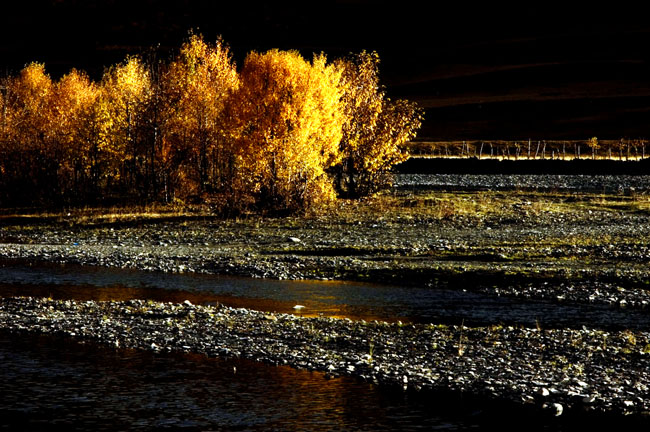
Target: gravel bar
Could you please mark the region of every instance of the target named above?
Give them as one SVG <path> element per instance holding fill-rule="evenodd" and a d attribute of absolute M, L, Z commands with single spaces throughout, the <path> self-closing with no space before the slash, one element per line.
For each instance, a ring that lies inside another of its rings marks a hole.
<path fill-rule="evenodd" d="M 493 296 L 545 301 L 560 304 L 593 305 L 644 314 L 650 306 L 650 196 L 646 178 L 570 176 L 405 177 L 390 194 L 352 204 L 342 201 L 336 213 L 320 217 L 270 218 L 255 216 L 239 219 L 194 218 L 147 221 L 82 223 L 72 217 L 32 222 L 27 217 L 0 220 L 0 265 L 41 262 L 73 264 L 177 273 L 210 273 L 281 279 L 342 279 L 472 291 Z M 650 328 L 644 327 L 619 331 L 604 321 L 591 328 L 543 328 L 494 325 L 481 327 L 449 326 L 437 323 L 406 325 L 295 316 L 232 308 L 156 303 L 150 301 L 102 302 L 57 301 L 22 297 L 0 299 L 0 327 L 13 332 L 55 333 L 122 348 L 203 353 L 209 356 L 235 356 L 323 372 L 333 376 L 346 375 L 414 390 L 448 391 L 544 409 L 552 415 L 573 413 L 630 414 L 650 422 Z M 558 193 L 525 192 L 527 182 Z M 458 194 L 439 190 L 481 191 Z"/>
<path fill-rule="evenodd" d="M 268 313 L 222 306 L 199 306 L 186 302 L 177 304 L 138 300 L 108 302 L 57 300 L 22 297 L 0 299 L 0 328 L 13 332 L 29 332 L 62 335 L 115 347 L 168 352 L 187 352 L 224 357 L 240 357 L 268 363 L 324 372 L 330 376 L 347 375 L 382 384 L 417 390 L 465 392 L 491 400 L 505 400 L 546 411 L 551 415 L 574 413 L 624 414 L 647 418 L 650 410 L 650 333 L 643 331 L 606 331 L 586 329 L 543 329 L 500 326 L 476 327 L 355 321 L 344 319 L 299 317 L 291 314 Z"/>

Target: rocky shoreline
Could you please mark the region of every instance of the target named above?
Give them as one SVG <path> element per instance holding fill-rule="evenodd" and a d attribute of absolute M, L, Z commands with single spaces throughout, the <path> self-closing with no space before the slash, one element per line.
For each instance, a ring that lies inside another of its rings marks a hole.
<path fill-rule="evenodd" d="M 514 215 L 461 215 L 433 218 L 410 214 L 409 207 L 379 214 L 375 207 L 356 209 L 346 218 L 346 208 L 336 217 L 223 220 L 217 219 L 142 222 L 89 225 L 61 222 L 0 224 L 0 260 L 75 264 L 177 273 L 205 273 L 276 279 L 319 280 L 335 279 L 465 289 L 493 295 L 644 309 L 650 307 L 649 271 L 650 247 L 644 239 L 650 238 L 650 216 L 644 211 L 623 212 L 579 206 L 574 210 L 557 212 L 534 209 L 538 204 L 526 201 L 511 203 Z M 400 206 L 412 198 L 400 197 Z M 480 195 L 468 199 L 483 199 Z"/>
<path fill-rule="evenodd" d="M 268 363 L 325 372 L 330 376 L 351 376 L 378 383 L 417 390 L 464 392 L 490 400 L 508 401 L 555 415 L 586 413 L 639 416 L 647 419 L 650 414 L 649 384 L 650 332 L 548 329 L 494 326 L 476 327 L 355 321 L 329 318 L 304 318 L 289 314 L 266 313 L 223 306 L 201 306 L 188 303 L 176 304 L 137 300 L 122 302 L 83 302 L 30 298 L 5 298 L 0 301 L 0 328 L 13 332 L 31 332 L 62 335 L 119 348 L 132 348 L 166 352 L 189 352 L 222 357 L 240 357 Z"/>
<path fill-rule="evenodd" d="M 281 279 L 336 279 L 394 283 L 410 286 L 464 290 L 555 304 L 591 305 L 644 314 L 650 306 L 650 269 L 650 201 L 646 191 L 635 191 L 636 196 L 569 192 L 539 194 L 519 191 L 476 191 L 448 193 L 423 189 L 396 189 L 391 193 L 358 203 L 341 202 L 333 214 L 311 217 L 222 219 L 201 217 L 148 220 L 78 222 L 74 216 L 35 222 L 28 218 L 0 219 L 0 258 L 6 266 L 27 262 L 60 263 L 179 273 L 210 273 Z M 134 301 L 105 303 L 6 298 L 0 301 L 0 326 L 13 332 L 37 332 L 63 334 L 108 345 L 153 350 L 198 352 L 211 356 L 239 356 L 271 363 L 322 371 L 331 375 L 348 375 L 399 387 L 470 394 L 492 400 L 504 400 L 557 414 L 571 412 L 633 414 L 647 420 L 650 410 L 649 374 L 650 328 L 616 329 L 603 322 L 584 328 L 543 328 L 495 325 L 473 328 L 432 324 L 405 325 L 294 316 L 240 309 Z"/>

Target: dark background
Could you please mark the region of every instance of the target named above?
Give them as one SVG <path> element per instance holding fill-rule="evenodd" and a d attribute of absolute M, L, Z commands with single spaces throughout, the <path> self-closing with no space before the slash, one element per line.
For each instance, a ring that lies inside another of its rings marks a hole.
<path fill-rule="evenodd" d="M 122 61 L 127 54 L 141 54 L 158 45 L 157 56 L 169 57 L 187 37 L 191 28 L 213 42 L 220 34 L 231 47 L 239 65 L 248 51 L 275 48 L 300 50 L 306 57 L 323 50 L 332 58 L 365 49 L 378 51 L 382 60 L 381 73 L 389 95 L 416 101 L 427 110 L 420 139 L 586 139 L 592 136 L 608 139 L 649 137 L 650 99 L 650 26 L 638 6 L 617 2 L 607 6 L 579 5 L 568 8 L 569 3 L 523 3 L 519 6 L 487 4 L 397 1 L 346 0 L 321 2 L 248 2 L 230 3 L 202 0 L 62 0 L 5 2 L 0 13 L 0 74 L 15 74 L 29 61 L 41 61 L 55 78 L 74 67 L 85 70 L 98 80 L 106 66 Z"/>

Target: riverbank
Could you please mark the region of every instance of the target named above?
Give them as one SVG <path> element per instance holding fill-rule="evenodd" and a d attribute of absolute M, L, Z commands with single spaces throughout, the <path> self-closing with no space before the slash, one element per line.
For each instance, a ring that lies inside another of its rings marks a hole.
<path fill-rule="evenodd" d="M 650 270 L 647 266 L 650 256 L 650 198 L 640 182 L 633 194 L 581 192 L 576 186 L 591 179 L 580 176 L 570 179 L 570 188 L 551 191 L 553 181 L 544 186 L 544 192 L 510 189 L 475 190 L 473 185 L 436 185 L 431 189 L 421 177 L 416 178 L 417 187 L 409 176 L 401 178 L 402 185 L 391 192 L 360 202 L 340 201 L 330 213 L 308 217 L 270 218 L 252 216 L 236 219 L 218 219 L 205 214 L 173 218 L 129 219 L 82 218 L 74 214 L 40 220 L 29 217 L 13 217 L 0 221 L 0 258 L 8 261 L 64 263 L 180 273 L 210 273 L 278 279 L 334 279 L 470 290 L 492 295 L 646 309 L 650 303 Z M 518 184 L 502 175 L 502 184 Z"/>
<path fill-rule="evenodd" d="M 547 175 L 625 175 L 647 175 L 650 167 L 650 161 L 646 158 L 642 159 L 638 157 L 622 159 L 606 158 L 593 159 L 586 157 L 582 159 L 572 158 L 562 158 L 561 153 L 557 153 L 551 157 L 550 151 L 546 158 L 516 157 L 490 157 L 489 154 L 482 157 L 475 156 L 439 157 L 425 155 L 412 157 L 396 167 L 399 172 L 405 174 L 490 174 L 503 175 L 524 174 Z"/>
<path fill-rule="evenodd" d="M 584 412 L 648 416 L 650 409 L 650 401 L 646 398 L 650 376 L 647 364 L 650 348 L 650 332 L 544 329 L 493 326 L 470 328 L 465 326 L 409 325 L 321 318 L 303 318 L 288 314 L 276 314 L 218 306 L 200 306 L 189 303 L 177 304 L 135 300 L 124 302 L 82 302 L 27 298 L 5 298 L 0 301 L 0 327 L 14 332 L 30 332 L 65 335 L 118 348 L 132 348 L 169 352 L 189 352 L 222 357 L 240 357 L 273 364 L 326 372 L 332 376 L 347 375 L 382 384 L 418 390 L 465 392 L 491 400 L 505 400 L 542 410 L 552 415 Z"/>
<path fill-rule="evenodd" d="M 125 268 L 173 273 L 214 273 L 280 279 L 335 279 L 394 283 L 403 286 L 472 291 L 495 297 L 510 297 L 579 307 L 591 305 L 642 314 L 649 308 L 650 202 L 648 191 L 639 185 L 632 193 L 582 191 L 574 185 L 589 179 L 578 177 L 567 183 L 572 187 L 544 187 L 544 192 L 507 187 L 482 190 L 462 184 L 430 187 L 425 182 L 403 183 L 392 191 L 361 202 L 340 201 L 331 213 L 306 217 L 278 218 L 250 217 L 226 220 L 200 215 L 163 219 L 81 219 L 74 214 L 43 220 L 15 217 L 3 221 L 0 230 L 0 256 L 3 266 L 39 262 Z M 119 347 L 195 352 L 213 356 L 237 356 L 340 375 L 349 375 L 391 386 L 474 395 L 491 400 L 506 400 L 550 413 L 571 412 L 648 415 L 648 327 L 616 328 L 604 321 L 587 327 L 564 325 L 559 328 L 530 325 L 453 326 L 436 323 L 410 325 L 300 317 L 241 309 L 134 301 L 108 303 L 18 299 L 3 299 L 4 327 L 15 331 L 56 332 Z M 503 184 L 516 184 L 516 180 L 503 178 Z"/>

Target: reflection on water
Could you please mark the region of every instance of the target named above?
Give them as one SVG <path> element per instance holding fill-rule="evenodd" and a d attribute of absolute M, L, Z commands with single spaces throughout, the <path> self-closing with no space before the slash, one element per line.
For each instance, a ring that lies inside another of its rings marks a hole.
<path fill-rule="evenodd" d="M 105 348 L 54 336 L 13 335 L 0 330 L 0 429 L 19 430 L 149 430 L 154 429 L 223 430 L 453 430 L 478 428 L 486 430 L 562 430 L 573 430 L 583 419 L 529 417 L 530 412 L 501 405 L 498 401 L 472 400 L 465 395 L 447 395 L 404 392 L 400 389 L 379 387 L 348 378 L 327 379 L 323 374 L 267 365 L 238 359 L 211 359 L 198 355 L 168 354 Z M 636 311 L 623 311 L 627 316 L 607 308 L 583 309 L 540 302 L 521 302 L 459 291 L 391 287 L 339 282 L 285 282 L 197 275 L 173 275 L 122 270 L 68 266 L 0 266 L 0 296 L 31 295 L 78 299 L 119 300 L 138 298 L 180 302 L 187 299 L 197 304 L 218 302 L 268 311 L 291 311 L 295 303 L 305 304 L 312 313 L 355 317 L 438 322 L 442 321 L 489 322 L 507 321 L 552 323 L 590 321 L 627 322 L 647 326 L 648 317 L 638 317 Z"/>
<path fill-rule="evenodd" d="M 164 428 L 194 430 L 216 429 L 239 430 L 395 430 L 464 429 L 475 425 L 460 408 L 450 415 L 448 406 L 441 409 L 438 402 L 399 391 L 388 390 L 347 378 L 326 379 L 320 374 L 240 360 L 209 359 L 199 355 L 175 355 L 104 348 L 49 336 L 16 336 L 0 331 L 0 429 L 132 430 Z"/>
<path fill-rule="evenodd" d="M 591 326 L 615 328 L 650 329 L 650 315 L 641 310 L 625 310 L 605 305 L 591 304 L 577 305 L 499 297 L 461 290 L 390 286 L 339 281 L 283 281 L 195 274 L 173 274 L 95 267 L 39 265 L 29 266 L 8 265 L 0 268 L 0 296 L 39 296 L 60 299 L 95 300 L 126 300 L 135 298 L 175 302 L 190 301 L 196 304 L 222 303 L 232 307 L 242 307 L 271 312 L 296 313 L 292 307 L 298 303 L 307 307 L 298 314 L 305 316 L 321 315 L 356 319 L 453 324 L 480 325 L 497 323 L 520 324 L 531 326 L 541 325 L 546 328 Z"/>

